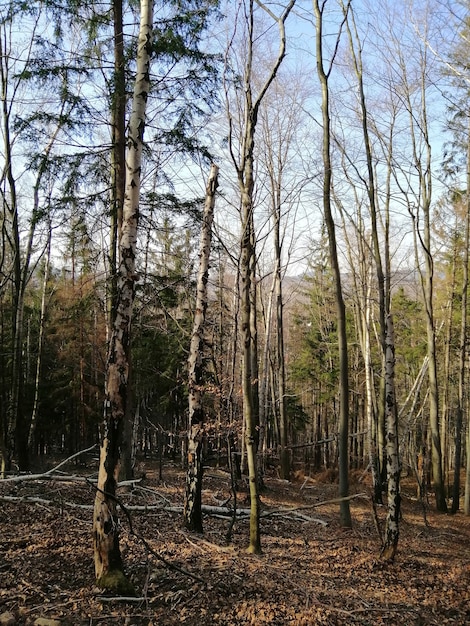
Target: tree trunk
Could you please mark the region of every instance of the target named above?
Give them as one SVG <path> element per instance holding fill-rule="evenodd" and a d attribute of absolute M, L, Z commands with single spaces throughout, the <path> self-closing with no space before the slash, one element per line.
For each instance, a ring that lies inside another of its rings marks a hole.
<path fill-rule="evenodd" d="M 394 560 L 397 549 L 399 537 L 399 524 L 401 497 L 400 492 L 400 469 L 397 410 L 395 392 L 395 353 L 394 332 L 392 316 L 389 312 L 386 322 L 385 383 L 386 393 L 386 404 L 387 446 L 386 450 L 387 454 L 388 509 L 384 543 L 381 555 L 382 559 L 390 562 Z"/>
<path fill-rule="evenodd" d="M 240 252 L 240 299 L 241 331 L 243 346 L 243 366 L 242 379 L 243 413 L 251 506 L 249 552 L 261 553 L 259 484 L 256 451 L 259 436 L 257 426 L 259 412 L 255 402 L 259 402 L 257 385 L 258 361 L 255 322 L 256 318 L 254 309 L 256 305 L 254 248 L 256 240 L 254 229 L 254 139 L 260 105 L 269 87 L 274 80 L 284 57 L 286 48 L 285 21 L 296 0 L 291 0 L 279 18 L 274 15 L 269 7 L 259 0 L 249 0 L 246 13 L 248 36 L 244 76 L 243 128 L 241 132 L 241 155 L 239 160 L 234 156 L 232 128 L 230 124 L 229 146 L 233 162 L 237 172 L 238 182 L 241 198 L 241 224 L 242 230 Z M 280 43 L 278 55 L 269 73 L 256 98 L 253 98 L 252 86 L 254 33 L 254 1 L 277 23 L 279 29 Z"/>
<path fill-rule="evenodd" d="M 117 309 L 118 279 L 118 260 L 119 242 L 121 237 L 126 175 L 126 88 L 122 0 L 113 0 L 112 5 L 113 12 L 114 46 L 114 69 L 111 98 L 111 198 L 111 212 L 109 257 L 108 329 L 108 338 L 114 322 L 113 317 Z M 133 407 L 133 397 L 129 397 L 127 401 L 122 450 L 122 466 L 121 471 L 124 479 L 129 480 L 133 477 L 134 469 L 132 458 L 132 447 L 134 412 Z M 132 386 L 132 363 L 129 359 L 129 386 Z"/>
<path fill-rule="evenodd" d="M 316 58 L 317 70 L 322 92 L 322 101 L 323 139 L 322 152 L 324 176 L 323 181 L 323 207 L 325 223 L 327 228 L 329 243 L 330 261 L 334 278 L 337 315 L 337 323 L 340 377 L 340 410 L 338 444 L 339 450 L 339 495 L 341 499 L 340 506 L 340 522 L 343 527 L 352 527 L 352 522 L 350 512 L 349 500 L 346 499 L 349 493 L 349 465 L 348 450 L 349 406 L 348 349 L 346 329 L 346 314 L 342 291 L 341 276 L 337 250 L 335 225 L 331 207 L 332 165 L 330 152 L 331 146 L 331 125 L 329 105 L 329 87 L 328 82 L 329 72 L 325 72 L 323 61 L 323 15 L 324 3 L 320 6 L 319 0 L 314 0 L 314 8 L 316 20 Z"/>
<path fill-rule="evenodd" d="M 424 291 L 426 308 L 427 340 L 429 363 L 428 369 L 429 391 L 430 428 L 431 434 L 431 456 L 434 490 L 437 510 L 441 512 L 447 512 L 447 506 L 445 494 L 445 489 L 442 466 L 442 454 L 439 421 L 439 403 L 438 390 L 436 345 L 433 308 L 433 297 L 432 260 L 427 252 L 426 255 L 426 271 Z"/>
<path fill-rule="evenodd" d="M 276 274 L 276 297 L 277 345 L 278 371 L 278 390 L 279 412 L 280 446 L 280 474 L 283 479 L 289 480 L 291 467 L 288 445 L 288 421 L 286 401 L 286 376 L 285 361 L 284 340 L 283 307 L 282 281 L 279 258 L 277 263 Z"/>
<path fill-rule="evenodd" d="M 378 451 L 378 446 L 377 429 L 378 431 L 376 404 L 374 401 L 374 392 L 373 370 L 371 352 L 370 330 L 371 328 L 371 277 L 369 271 L 368 276 L 368 285 L 365 305 L 366 309 L 361 321 L 363 328 L 362 332 L 364 348 L 364 359 L 366 394 L 366 415 L 368 438 L 368 444 L 369 460 L 371 471 L 373 491 L 373 496 L 375 504 L 382 503 L 382 481 L 380 477 L 380 457 Z"/>
<path fill-rule="evenodd" d="M 186 489 L 184 512 L 184 523 L 188 529 L 197 532 L 203 533 L 201 506 L 202 478 L 203 469 L 202 455 L 204 412 L 203 405 L 203 356 L 205 319 L 207 307 L 207 287 L 209 272 L 209 262 L 212 232 L 212 227 L 218 172 L 218 167 L 213 164 L 210 173 L 206 189 L 206 200 L 204 209 L 199 252 L 199 265 L 195 311 L 188 363 L 189 375 L 189 411 Z"/>
<path fill-rule="evenodd" d="M 44 341 L 44 334 L 46 323 L 47 299 L 47 288 L 49 279 L 52 235 L 52 230 L 50 220 L 49 222 L 49 230 L 42 288 L 40 318 L 39 327 L 38 350 L 36 364 L 35 385 L 33 406 L 29 428 L 28 441 L 28 449 L 32 451 L 35 433 L 39 412 L 41 374 L 43 353 Z"/>
<path fill-rule="evenodd" d="M 426 70 L 426 64 L 421 68 L 420 84 L 421 96 L 421 110 L 419 115 L 411 99 L 411 93 L 409 87 L 406 95 L 411 135 L 410 140 L 413 152 L 414 164 L 418 175 L 419 189 L 416 193 L 417 203 L 416 214 L 412 205 L 408 207 L 414 223 L 414 237 L 419 239 L 424 259 L 424 273 L 420 268 L 418 256 L 416 260 L 420 274 L 426 318 L 428 369 L 429 395 L 429 421 L 431 440 L 431 458 L 436 507 L 439 512 L 447 512 L 447 507 L 442 467 L 442 451 L 441 447 L 438 382 L 438 370 L 436 348 L 436 335 L 433 297 L 434 285 L 434 260 L 432 255 L 431 246 L 432 158 L 427 117 L 426 88 L 427 81 Z M 419 149 L 423 143 L 423 155 Z M 426 63 L 426 54 L 421 63 Z M 416 137 L 416 128 L 421 136 Z M 421 232 L 419 223 L 423 224 Z"/>
<path fill-rule="evenodd" d="M 452 512 L 456 513 L 459 508 L 460 496 L 460 475 L 462 451 L 461 452 L 462 442 L 463 416 L 466 393 L 465 385 L 466 379 L 467 344 L 468 327 L 467 322 L 468 298 L 470 227 L 470 119 L 469 121 L 467 143 L 467 177 L 465 224 L 465 233 L 463 267 L 462 297 L 461 304 L 461 321 L 459 355 L 459 382 L 456 424 L 453 491 L 452 496 Z M 467 449 L 467 466 L 464 503 L 466 516 L 470 514 L 470 445 Z M 470 425 L 467 418 L 468 437 L 470 442 Z"/>
<path fill-rule="evenodd" d="M 241 327 L 243 346 L 243 371 L 242 375 L 243 415 L 245 426 L 245 444 L 249 478 L 249 485 L 251 508 L 249 542 L 248 552 L 257 554 L 261 552 L 260 526 L 260 507 L 257 460 L 256 456 L 257 440 L 252 382 L 252 357 L 253 347 L 251 329 L 251 281 L 252 277 L 251 266 L 253 254 L 251 229 L 252 221 L 250 217 L 252 210 L 253 182 L 252 157 L 245 163 L 244 176 L 246 186 L 242 191 L 242 216 L 243 232 L 241 246 L 241 257 L 240 270 L 241 288 L 240 292 L 241 300 Z"/>
<path fill-rule="evenodd" d="M 132 593 L 132 587 L 124 575 L 119 543 L 119 527 L 116 510 L 116 490 L 119 473 L 123 428 L 129 393 L 129 363 L 132 311 L 136 283 L 135 262 L 138 225 L 143 138 L 146 106 L 150 84 L 150 58 L 152 39 L 153 8 L 151 0 L 141 0 L 141 12 L 135 84 L 127 145 L 126 181 L 121 240 L 119 248 L 120 254 L 116 308 L 109 345 L 106 373 L 104 420 L 101 443 L 98 482 L 94 508 L 93 531 L 96 583 L 101 587 L 124 595 Z"/>

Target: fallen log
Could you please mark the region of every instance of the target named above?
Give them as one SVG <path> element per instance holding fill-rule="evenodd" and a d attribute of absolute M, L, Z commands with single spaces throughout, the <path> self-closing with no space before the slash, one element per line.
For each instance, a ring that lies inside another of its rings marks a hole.
<path fill-rule="evenodd" d="M 47 499 L 36 496 L 9 496 L 5 495 L 0 497 L 0 501 L 12 503 L 19 503 L 36 504 L 44 506 L 58 506 L 86 510 L 93 510 L 93 505 L 80 504 L 69 501 L 56 501 L 52 499 Z M 312 507 L 299 507 L 299 509 L 278 509 L 271 511 L 265 511 L 261 513 L 261 518 L 276 517 L 294 518 L 300 521 L 311 522 L 327 526 L 328 522 L 320 519 L 307 516 L 300 513 L 300 509 L 310 508 Z M 162 511 L 178 514 L 182 514 L 183 510 L 183 506 L 165 504 L 141 505 L 127 505 L 126 503 L 125 507 L 128 512 L 139 512 Z M 224 518 L 233 517 L 234 513 L 233 509 L 219 506 L 202 505 L 202 512 L 208 515 L 219 516 Z M 250 509 L 237 508 L 234 515 L 239 519 L 248 519 L 250 516 Z"/>

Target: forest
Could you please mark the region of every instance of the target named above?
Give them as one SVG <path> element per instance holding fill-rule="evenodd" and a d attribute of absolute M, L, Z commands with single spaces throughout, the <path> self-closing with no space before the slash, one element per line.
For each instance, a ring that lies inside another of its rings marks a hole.
<path fill-rule="evenodd" d="M 0 625 L 113 624 L 463 624 L 470 620 L 470 313 L 468 304 L 470 231 L 469 0 L 180 0 L 42 1 L 0 0 Z"/>

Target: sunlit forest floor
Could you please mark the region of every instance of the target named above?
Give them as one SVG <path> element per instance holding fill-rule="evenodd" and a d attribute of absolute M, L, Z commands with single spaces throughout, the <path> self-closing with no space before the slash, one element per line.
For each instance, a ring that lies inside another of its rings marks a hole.
<path fill-rule="evenodd" d="M 119 495 L 131 515 L 132 529 L 125 514 L 120 511 L 123 553 L 127 572 L 139 595 L 134 601 L 105 597 L 94 586 L 91 522 L 92 485 L 55 480 L 0 485 L 0 495 L 16 498 L 12 501 L 0 501 L 0 622 L 23 625 L 45 623 L 37 618 L 54 620 L 63 625 L 146 625 L 299 625 L 380 625 L 462 625 L 470 623 L 470 521 L 460 513 L 452 517 L 433 512 L 432 501 L 425 511 L 416 500 L 413 482 L 403 482 L 403 513 L 399 550 L 394 564 L 384 564 L 379 560 L 380 542 L 366 479 L 351 485 L 353 530 L 342 530 L 338 523 L 338 502 L 322 503 L 337 498 L 337 487 L 326 474 L 310 478 L 299 474 L 291 484 L 277 479 L 275 473 L 266 476 L 262 502 L 264 516 L 261 523 L 263 555 L 247 555 L 248 522 L 245 518 L 235 523 L 231 544 L 225 543 L 229 518 L 204 515 L 204 536 L 192 535 L 183 529 L 181 513 L 174 508 L 183 505 L 184 473 L 173 465 L 164 464 L 161 482 L 155 467 L 148 463 L 138 468 L 146 476 L 133 488 L 125 487 Z M 203 502 L 213 507 L 232 504 L 229 474 L 213 467 L 205 472 Z M 240 492 L 237 507 L 247 508 L 247 493 Z M 386 509 L 378 506 L 377 517 L 383 528 Z M 94 468 L 88 468 L 75 473 L 92 476 Z M 19 500 L 26 497 L 37 499 L 34 503 Z M 170 568 L 156 554 L 177 568 Z M 132 508 L 147 505 L 147 511 Z"/>

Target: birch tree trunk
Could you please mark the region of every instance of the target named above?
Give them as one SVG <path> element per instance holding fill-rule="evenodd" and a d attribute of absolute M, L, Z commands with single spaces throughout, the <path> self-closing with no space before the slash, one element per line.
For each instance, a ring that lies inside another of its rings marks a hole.
<path fill-rule="evenodd" d="M 201 505 L 202 479 L 203 470 L 202 459 L 203 430 L 204 426 L 203 391 L 203 361 L 204 331 L 207 306 L 207 287 L 209 272 L 209 262 L 212 233 L 212 228 L 218 173 L 218 166 L 212 164 L 206 189 L 206 199 L 204 209 L 199 252 L 199 268 L 198 272 L 195 311 L 188 363 L 189 375 L 189 413 L 186 488 L 184 511 L 184 524 L 190 530 L 203 533 Z"/>
<path fill-rule="evenodd" d="M 366 395 L 366 409 L 369 455 L 369 461 L 371 469 L 372 483 L 374 492 L 373 495 L 375 503 L 382 503 L 382 483 L 380 479 L 380 470 L 379 455 L 377 449 L 377 425 L 374 395 L 373 367 L 372 363 L 371 350 L 370 331 L 372 324 L 371 280 L 372 264 L 369 265 L 367 291 L 365 301 L 365 311 L 361 317 L 363 342 L 364 346 L 363 351 L 365 375 Z"/>
<path fill-rule="evenodd" d="M 109 339 L 117 307 L 118 280 L 119 244 L 121 237 L 126 178 L 126 104 L 127 100 L 126 89 L 123 13 L 123 0 L 112 0 L 114 38 L 114 68 L 111 97 L 111 193 L 109 262 L 108 295 L 108 309 L 107 330 Z M 124 425 L 124 437 L 122 449 L 122 475 L 127 481 L 133 477 L 132 447 L 133 437 L 133 402 L 128 400 Z M 129 361 L 129 379 L 132 374 L 132 363 Z"/>
<path fill-rule="evenodd" d="M 52 226 L 49 218 L 49 228 L 42 289 L 39 327 L 38 350 L 36 363 L 35 384 L 34 398 L 28 436 L 28 448 L 31 452 L 32 450 L 39 411 L 41 374 L 44 342 L 44 335 L 46 324 L 47 302 L 47 288 L 49 280 L 50 268 L 52 236 Z"/>
<path fill-rule="evenodd" d="M 141 11 L 137 58 L 137 65 L 132 110 L 129 126 L 127 144 L 126 179 L 121 239 L 119 249 L 119 261 L 116 306 L 108 352 L 104 409 L 104 420 L 101 440 L 98 482 L 94 508 L 93 529 L 95 572 L 98 586 L 124 595 L 132 593 L 132 587 L 125 577 L 119 543 L 119 526 L 116 509 L 116 490 L 119 473 L 123 429 L 129 395 L 129 365 L 132 311 L 136 279 L 135 263 L 138 225 L 143 139 L 146 107 L 150 85 L 150 59 L 152 40 L 153 0 L 141 0 Z"/>
<path fill-rule="evenodd" d="M 381 555 L 382 559 L 390 562 L 394 560 L 397 549 L 399 537 L 399 524 L 401 497 L 400 492 L 400 469 L 398 427 L 398 413 L 396 404 L 395 385 L 395 348 L 393 319 L 390 312 L 386 318 L 385 353 L 386 427 L 387 476 L 388 482 L 388 508 L 384 544 Z"/>

